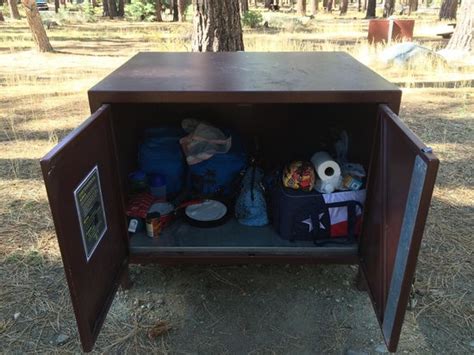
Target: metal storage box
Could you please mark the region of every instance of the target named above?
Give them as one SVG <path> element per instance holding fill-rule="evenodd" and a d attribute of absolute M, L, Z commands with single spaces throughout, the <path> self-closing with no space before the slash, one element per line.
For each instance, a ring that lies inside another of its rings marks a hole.
<path fill-rule="evenodd" d="M 368 39 L 369 43 L 389 43 L 393 40 L 394 41 L 413 41 L 413 35 L 415 20 L 405 19 L 371 19 L 369 22 L 368 35 Z"/>
<path fill-rule="evenodd" d="M 399 89 L 345 53 L 140 53 L 88 91 L 92 115 L 65 138 L 41 160 L 42 169 L 83 349 L 91 351 L 120 283 L 127 283 L 129 263 L 343 263 L 359 265 L 389 350 L 396 351 L 438 166 L 438 159 L 397 116 L 401 98 Z M 259 135 L 263 153 L 268 159 L 285 156 L 287 146 L 310 151 L 316 143 L 314 132 L 323 133 L 335 126 L 344 126 L 356 140 L 351 155 L 368 167 L 367 197 L 362 235 L 357 245 L 341 247 L 319 247 L 304 244 L 288 245 L 278 241 L 271 227 L 252 229 L 230 221 L 223 226 L 207 230 L 181 225 L 171 230 L 158 242 L 128 236 L 124 204 L 126 177 L 136 164 L 137 134 L 143 127 L 180 120 L 191 112 L 205 112 L 211 120 L 228 124 L 248 136 Z M 88 205 L 91 213 L 84 216 L 81 207 Z"/>

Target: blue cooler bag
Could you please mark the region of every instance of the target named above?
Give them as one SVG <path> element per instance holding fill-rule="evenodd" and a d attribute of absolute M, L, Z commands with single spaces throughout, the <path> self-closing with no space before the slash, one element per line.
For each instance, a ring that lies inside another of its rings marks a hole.
<path fill-rule="evenodd" d="M 322 194 L 316 191 L 307 192 L 287 188 L 278 183 L 274 188 L 272 195 L 273 226 L 281 238 L 292 241 L 303 240 L 312 241 L 316 244 L 335 243 L 353 243 L 359 233 L 365 196 L 365 190 L 357 191 L 338 192 L 330 194 Z"/>
<path fill-rule="evenodd" d="M 232 194 L 235 190 L 239 188 L 238 181 L 241 172 L 245 169 L 247 162 L 247 156 L 242 141 L 237 134 L 232 135 L 232 144 L 230 150 L 224 154 L 216 154 L 209 159 L 203 161 L 197 164 L 189 165 L 189 170 L 190 180 L 189 182 L 192 194 L 199 196 L 213 196 L 218 195 L 227 197 Z"/>
<path fill-rule="evenodd" d="M 179 141 L 180 137 L 184 136 L 184 132 L 181 128 L 165 127 L 160 128 L 146 129 L 144 140 L 139 148 L 138 161 L 140 169 L 147 174 L 159 174 L 164 176 L 166 181 L 166 188 L 167 194 L 176 194 L 180 192 L 183 187 L 186 165 Z"/>

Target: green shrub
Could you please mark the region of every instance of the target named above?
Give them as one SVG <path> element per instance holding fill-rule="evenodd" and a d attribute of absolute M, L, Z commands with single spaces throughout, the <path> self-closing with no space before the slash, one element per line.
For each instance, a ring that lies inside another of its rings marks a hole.
<path fill-rule="evenodd" d="M 96 12 L 95 8 L 89 2 L 85 2 L 81 7 L 81 12 L 85 22 L 95 22 L 97 21 Z"/>
<path fill-rule="evenodd" d="M 76 4 L 70 3 L 72 4 L 67 4 L 67 7 L 65 9 L 66 11 L 71 12 L 80 12 L 81 10 L 81 6 L 80 4 Z"/>
<path fill-rule="evenodd" d="M 130 4 L 125 7 L 125 14 L 127 18 L 133 21 L 146 21 L 148 22 L 156 20 L 155 11 L 155 6 L 153 0 L 132 0 Z"/>
<path fill-rule="evenodd" d="M 246 11 L 243 15 L 242 17 L 242 21 L 243 25 L 252 28 L 256 28 L 260 26 L 263 21 L 263 18 L 260 12 L 254 11 Z"/>

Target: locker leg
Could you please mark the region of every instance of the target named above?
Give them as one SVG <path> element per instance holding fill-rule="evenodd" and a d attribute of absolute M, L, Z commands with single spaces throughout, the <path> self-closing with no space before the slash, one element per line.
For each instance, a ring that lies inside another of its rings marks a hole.
<path fill-rule="evenodd" d="M 121 285 L 122 290 L 126 290 L 130 289 L 133 285 L 133 283 L 131 280 L 130 275 L 129 268 L 128 265 L 122 277 L 120 287 Z"/>
<path fill-rule="evenodd" d="M 364 277 L 360 268 L 359 266 L 355 281 L 355 285 L 358 291 L 367 291 L 368 289 L 367 283 Z"/>

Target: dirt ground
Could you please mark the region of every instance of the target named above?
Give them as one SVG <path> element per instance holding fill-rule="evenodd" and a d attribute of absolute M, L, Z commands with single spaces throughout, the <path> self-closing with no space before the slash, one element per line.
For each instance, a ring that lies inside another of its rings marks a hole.
<path fill-rule="evenodd" d="M 126 24 L 111 24 L 120 28 L 125 37 L 102 38 L 90 28 L 64 26 L 51 32 L 54 47 L 62 49 L 61 53 L 41 55 L 26 49 L 31 44 L 24 24 L 9 22 L 0 29 L 0 353 L 80 353 L 80 343 L 38 162 L 41 157 L 88 115 L 86 90 L 138 50 L 186 50 L 170 36 L 161 35 L 141 25 L 132 31 Z M 103 353 L 157 353 L 242 354 L 246 353 L 309 354 L 375 353 L 384 351 L 382 336 L 367 294 L 356 290 L 353 284 L 357 269 L 353 266 L 333 266 L 244 265 L 240 266 L 191 266 L 181 267 L 135 266 L 131 268 L 134 288 L 117 294 L 93 351 Z M 407 312 L 399 346 L 399 353 L 444 354 L 468 354 L 474 352 L 473 233 L 474 228 L 473 147 L 474 90 L 468 85 L 454 88 L 434 88 L 404 89 L 401 117 L 439 156 L 441 164 L 418 264 L 415 307 Z M 394 81 L 410 78 L 433 80 L 433 71 L 427 70 L 425 75 L 393 68 L 383 69 L 374 66 L 381 74 Z M 472 68 L 436 67 L 436 76 L 448 73 L 472 80 Z M 160 321 L 167 322 L 172 328 L 163 335 L 152 339 L 148 337 L 149 330 Z M 363 62 L 372 51 L 360 43 L 354 53 Z M 286 39 L 301 33 L 282 33 L 282 49 L 293 50 Z M 255 45 L 262 33 L 245 35 Z M 306 45 L 303 37 L 296 48 Z M 337 48 L 337 43 L 324 44 Z"/>

